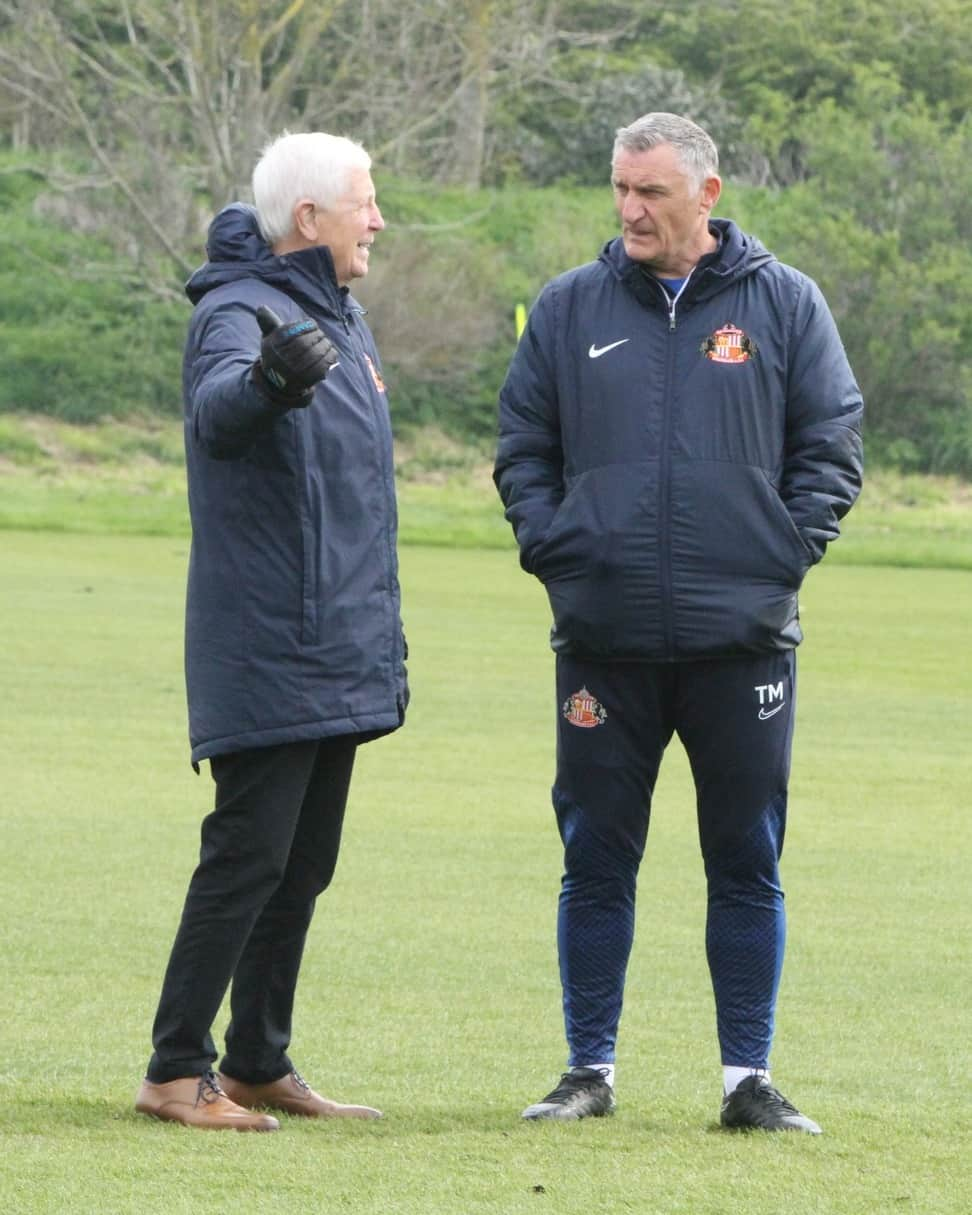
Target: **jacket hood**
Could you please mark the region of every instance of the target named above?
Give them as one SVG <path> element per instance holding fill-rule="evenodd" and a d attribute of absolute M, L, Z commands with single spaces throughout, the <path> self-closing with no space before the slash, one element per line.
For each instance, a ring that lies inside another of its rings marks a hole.
<path fill-rule="evenodd" d="M 715 218 L 709 220 L 709 230 L 719 239 L 719 248 L 702 258 L 693 272 L 692 280 L 686 289 L 686 298 L 705 299 L 759 268 L 776 260 L 757 238 L 744 233 L 732 220 Z M 647 293 L 642 289 L 652 277 L 641 264 L 628 257 L 621 237 L 615 237 L 605 245 L 599 257 L 624 284 L 643 302 L 658 303 L 657 289 Z"/>
<path fill-rule="evenodd" d="M 234 281 L 257 278 L 274 286 L 298 300 L 302 297 L 316 307 L 324 307 L 340 316 L 350 298 L 347 289 L 338 286 L 332 258 L 328 248 L 321 246 L 280 255 L 274 254 L 260 231 L 255 207 L 236 201 L 222 209 L 211 222 L 207 236 L 206 249 L 208 260 L 191 275 L 184 289 L 194 305 L 209 291 Z"/>

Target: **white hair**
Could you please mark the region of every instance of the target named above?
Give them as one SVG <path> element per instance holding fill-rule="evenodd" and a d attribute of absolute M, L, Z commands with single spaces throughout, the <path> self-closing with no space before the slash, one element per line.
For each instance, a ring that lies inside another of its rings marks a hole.
<path fill-rule="evenodd" d="M 297 133 L 285 132 L 266 146 L 253 172 L 252 189 L 260 228 L 265 240 L 271 245 L 291 234 L 294 227 L 293 207 L 300 199 L 311 199 L 324 210 L 330 209 L 347 190 L 350 169 L 356 168 L 371 169 L 371 158 L 361 145 L 350 139 L 321 132 Z"/>

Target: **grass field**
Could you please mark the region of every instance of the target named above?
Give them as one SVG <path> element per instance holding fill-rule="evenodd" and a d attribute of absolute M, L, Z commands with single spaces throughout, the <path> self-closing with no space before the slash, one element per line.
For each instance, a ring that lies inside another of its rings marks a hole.
<path fill-rule="evenodd" d="M 518 1111 L 549 1088 L 564 1062 L 553 932 L 560 856 L 548 804 L 554 719 L 544 597 L 507 551 L 405 546 L 402 565 L 413 699 L 406 729 L 361 751 L 338 877 L 317 908 L 298 998 L 294 1054 L 306 1076 L 335 1096 L 378 1103 L 387 1117 L 376 1125 L 286 1123 L 277 1136 L 208 1135 L 141 1119 L 130 1106 L 147 1057 L 150 1020 L 212 783 L 188 767 L 181 664 L 181 616 L 187 546 L 184 538 L 0 530 L 2 561 L 0 947 L 0 1211 L 20 1213 L 323 1212 L 400 1215 L 640 1212 L 646 1215 L 856 1215 L 892 1212 L 965 1215 L 970 1205 L 969 895 L 972 686 L 969 627 L 972 576 L 959 569 L 896 569 L 828 563 L 811 573 L 803 599 L 800 703 L 785 871 L 790 929 L 773 1077 L 826 1130 L 824 1136 L 729 1136 L 716 1131 L 720 1076 L 702 937 L 704 891 L 686 762 L 676 744 L 663 767 L 645 865 L 619 1055 L 617 1116 L 568 1126 L 523 1124 Z"/>
<path fill-rule="evenodd" d="M 63 531 L 81 534 L 156 535 L 184 539 L 188 533 L 181 422 L 172 418 L 140 423 L 107 420 L 96 426 L 73 426 L 50 418 L 0 414 L 0 529 Z M 972 485 L 954 478 L 918 476 L 868 469 L 864 491 L 828 556 L 828 563 L 891 565 L 906 568 L 947 568 L 972 570 Z M 490 450 L 472 450 L 431 429 L 396 442 L 401 543 L 510 550 L 513 542 L 490 477 Z"/>

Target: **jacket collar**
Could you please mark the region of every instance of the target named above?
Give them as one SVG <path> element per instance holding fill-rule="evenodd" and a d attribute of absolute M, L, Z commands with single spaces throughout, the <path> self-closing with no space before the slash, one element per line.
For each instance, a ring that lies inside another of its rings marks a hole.
<path fill-rule="evenodd" d="M 340 318 L 357 307 L 347 288 L 338 285 L 331 252 L 325 245 L 279 255 L 273 253 L 259 229 L 255 208 L 242 203 L 232 203 L 219 212 L 210 225 L 207 240 L 207 262 L 193 273 L 184 289 L 194 304 L 215 287 L 243 279 L 260 279 L 286 293 L 305 309 L 326 312 Z"/>
<path fill-rule="evenodd" d="M 756 238 L 746 235 L 732 220 L 715 218 L 709 220 L 709 229 L 719 242 L 716 250 L 702 257 L 693 270 L 679 300 L 682 305 L 710 297 L 734 282 L 775 259 Z M 624 286 L 631 291 L 643 306 L 663 309 L 669 307 L 664 291 L 645 267 L 628 256 L 620 236 L 605 244 L 599 259 L 605 263 Z"/>

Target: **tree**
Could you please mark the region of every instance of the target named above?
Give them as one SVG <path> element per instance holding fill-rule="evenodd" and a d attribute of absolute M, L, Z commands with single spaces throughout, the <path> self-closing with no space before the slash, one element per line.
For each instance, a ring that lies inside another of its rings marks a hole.
<path fill-rule="evenodd" d="M 214 210 L 245 193 L 258 148 L 282 129 L 327 129 L 361 138 L 379 160 L 423 178 L 479 186 L 490 154 L 491 114 L 502 99 L 548 71 L 552 53 L 564 39 L 604 41 L 612 32 L 573 36 L 558 28 L 558 0 L 270 0 L 0 0 L 0 89 L 7 96 L 18 147 L 51 149 L 50 186 L 72 192 L 72 206 L 87 211 L 84 222 L 110 230 L 116 246 L 137 257 L 153 279 L 184 277 L 194 260 L 187 252 Z"/>
<path fill-rule="evenodd" d="M 806 180 L 781 191 L 745 196 L 746 218 L 778 255 L 803 269 L 819 282 L 833 309 L 865 399 L 869 448 L 874 455 L 908 467 L 939 471 L 972 472 L 972 374 L 967 353 L 972 345 L 972 257 L 965 234 L 972 223 L 972 115 L 952 126 L 943 107 L 908 98 L 890 73 L 857 67 L 850 110 L 824 99 L 796 127 L 806 168 Z"/>
<path fill-rule="evenodd" d="M 369 130 L 369 142 L 382 162 L 398 172 L 445 184 L 458 184 L 474 188 L 495 177 L 495 163 L 504 159 L 503 143 L 507 133 L 502 117 L 513 100 L 555 80 L 564 57 L 577 48 L 608 46 L 623 35 L 631 23 L 612 14 L 593 23 L 577 21 L 572 0 L 411 0 L 407 3 L 373 0 L 362 7 L 354 36 L 370 68 L 368 89 L 360 94 L 356 127 Z"/>
<path fill-rule="evenodd" d="M 716 88 L 690 83 L 681 71 L 642 64 L 633 69 L 605 55 L 601 70 L 592 73 L 587 55 L 575 59 L 570 74 L 536 84 L 509 108 L 507 156 L 516 165 L 517 175 L 541 186 L 559 181 L 595 186 L 608 182 L 615 130 L 653 109 L 680 113 L 699 123 L 712 135 L 720 149 L 723 170 L 748 180 L 759 180 L 767 172 L 766 158 L 744 140 L 744 123 Z"/>
<path fill-rule="evenodd" d="M 83 210 L 88 196 L 91 225 L 102 215 L 114 230 L 115 243 L 151 266 L 162 253 L 162 274 L 184 276 L 193 266 L 186 252 L 208 213 L 243 192 L 256 149 L 292 110 L 292 94 L 314 46 L 333 18 L 335 6 L 298 0 L 268 5 L 258 0 L 171 0 L 160 6 L 149 0 L 72 0 L 0 0 L 6 36 L 0 46 L 0 80 L 9 97 L 20 99 L 36 117 L 40 131 L 21 124 L 18 143 L 55 147 L 48 173 L 51 186 L 74 195 L 74 205 Z"/>
<path fill-rule="evenodd" d="M 967 0 L 789 0 L 785 5 L 776 0 L 689 0 L 683 5 L 666 9 L 656 21 L 652 33 L 652 58 L 663 65 L 680 67 L 690 79 L 715 83 L 740 113 L 749 116 L 748 138 L 770 158 L 777 184 L 789 184 L 807 173 L 795 127 L 823 101 L 829 99 L 842 110 L 852 111 L 858 94 L 857 75 L 860 68 L 884 72 L 899 85 L 904 95 L 940 107 L 948 125 L 960 122 L 972 103 L 972 63 L 967 50 L 972 34 L 972 9 Z"/>

